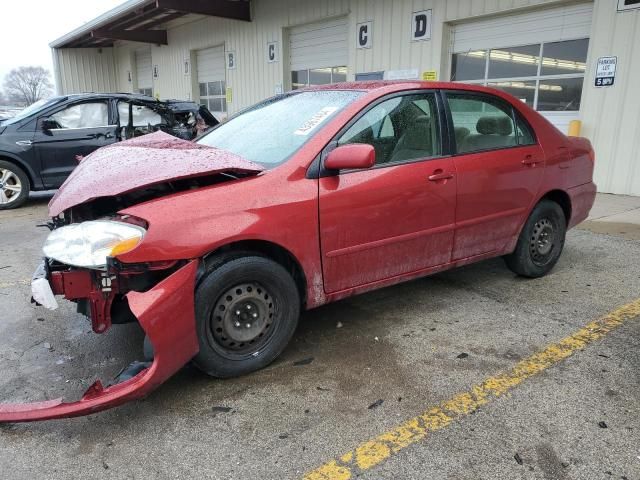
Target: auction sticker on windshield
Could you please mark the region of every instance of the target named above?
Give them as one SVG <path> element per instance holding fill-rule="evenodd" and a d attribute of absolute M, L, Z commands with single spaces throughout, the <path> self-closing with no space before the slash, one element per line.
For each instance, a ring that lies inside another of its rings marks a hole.
<path fill-rule="evenodd" d="M 296 135 L 302 135 L 306 136 L 312 131 L 328 117 L 338 109 L 338 107 L 324 107 L 319 111 L 315 114 L 298 129 L 293 133 Z"/>

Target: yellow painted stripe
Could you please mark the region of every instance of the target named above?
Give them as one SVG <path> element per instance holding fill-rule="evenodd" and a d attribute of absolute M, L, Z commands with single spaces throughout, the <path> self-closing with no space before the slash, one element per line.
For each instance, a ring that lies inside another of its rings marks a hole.
<path fill-rule="evenodd" d="M 328 462 L 305 475 L 304 480 L 348 480 L 355 477 L 358 473 L 371 469 L 398 452 L 423 439 L 429 434 L 445 427 L 455 420 L 470 414 L 480 407 L 505 394 L 528 378 L 538 374 L 604 336 L 627 320 L 640 316 L 640 299 L 638 299 L 590 323 L 573 334 L 522 361 L 518 362 L 512 370 L 487 379 L 483 382 L 437 406 L 433 407 L 387 432 L 361 444 L 352 450 Z"/>
<path fill-rule="evenodd" d="M 19 281 L 10 282 L 6 282 L 4 283 L 0 282 L 0 288 L 9 288 L 14 287 L 20 285 L 30 285 L 31 281 L 32 280 L 17 280 Z"/>

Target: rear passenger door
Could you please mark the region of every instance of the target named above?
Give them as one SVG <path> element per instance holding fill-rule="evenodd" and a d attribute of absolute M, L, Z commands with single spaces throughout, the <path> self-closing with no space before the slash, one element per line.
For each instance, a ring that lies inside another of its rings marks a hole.
<path fill-rule="evenodd" d="M 501 250 L 516 235 L 538 193 L 544 170 L 544 152 L 536 140 L 532 129 L 509 103 L 493 95 L 468 92 L 451 91 L 444 94 L 449 111 L 449 123 L 454 133 L 454 161 L 457 177 L 456 227 L 452 256 L 452 261 Z"/>

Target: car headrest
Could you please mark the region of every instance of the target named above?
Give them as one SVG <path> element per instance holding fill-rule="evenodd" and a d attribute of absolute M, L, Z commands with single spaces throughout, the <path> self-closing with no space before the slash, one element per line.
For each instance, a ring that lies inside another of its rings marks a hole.
<path fill-rule="evenodd" d="M 511 135 L 513 131 L 512 118 L 505 116 L 485 116 L 479 118 L 476 127 L 478 133 L 485 135 L 495 134 L 505 136 Z"/>
<path fill-rule="evenodd" d="M 401 141 L 403 148 L 422 150 L 430 150 L 432 145 L 431 130 L 431 121 L 429 117 L 425 115 L 417 116 L 401 139 Z"/>

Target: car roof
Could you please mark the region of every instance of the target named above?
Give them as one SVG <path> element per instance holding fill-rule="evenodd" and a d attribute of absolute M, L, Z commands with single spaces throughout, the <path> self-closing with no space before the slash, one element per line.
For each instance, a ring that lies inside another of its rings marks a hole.
<path fill-rule="evenodd" d="M 416 80 L 372 80 L 368 81 L 358 81 L 338 83 L 306 87 L 299 91 L 343 90 L 351 90 L 364 91 L 372 93 L 378 90 L 389 92 L 407 90 L 424 89 L 462 90 L 482 93 L 503 94 L 502 91 L 480 85 L 457 82 L 424 81 Z"/>
<path fill-rule="evenodd" d="M 149 102 L 158 102 L 158 100 L 154 97 L 146 95 L 134 93 L 128 93 L 124 92 L 120 93 L 101 93 L 88 92 L 84 93 L 77 93 L 66 95 L 66 98 L 73 100 L 83 99 L 102 98 L 125 98 L 133 100 L 137 100 Z"/>

